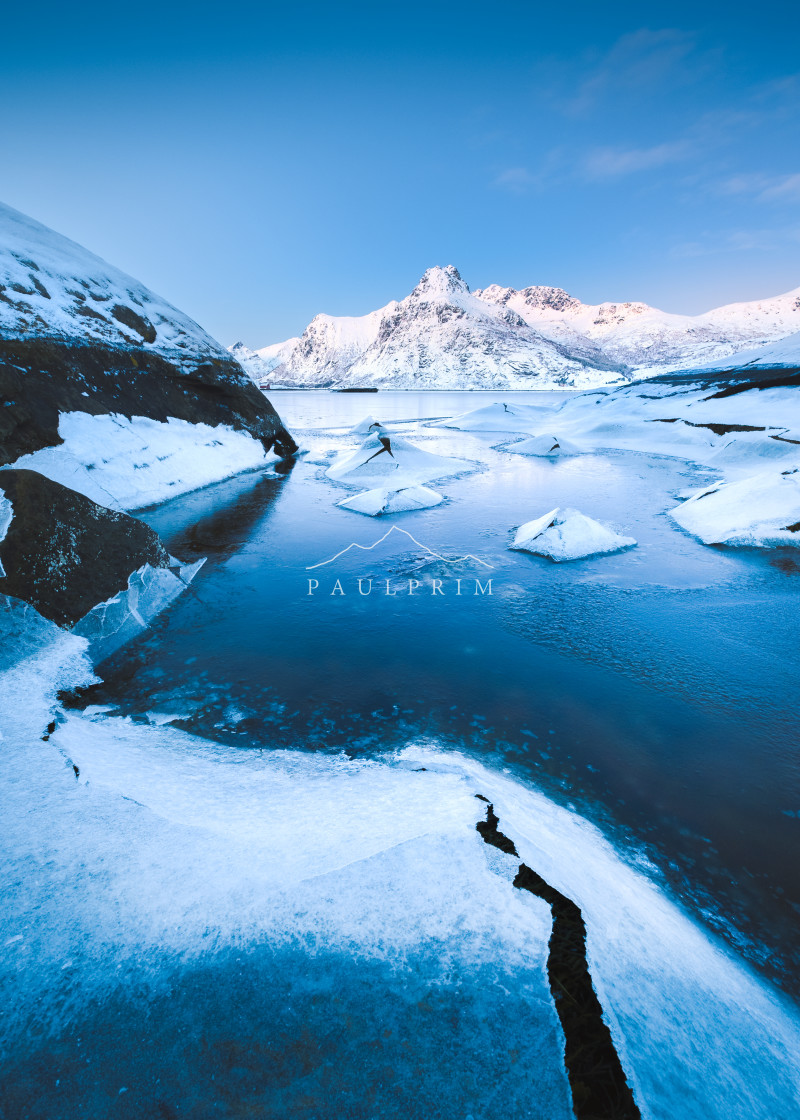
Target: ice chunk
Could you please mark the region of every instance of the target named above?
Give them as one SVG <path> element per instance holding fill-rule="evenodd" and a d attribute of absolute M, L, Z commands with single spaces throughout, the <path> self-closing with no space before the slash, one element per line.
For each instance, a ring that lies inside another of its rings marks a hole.
<path fill-rule="evenodd" d="M 670 515 L 677 524 L 707 544 L 766 546 L 782 544 L 800 545 L 800 467 L 784 471 L 767 471 L 732 483 L 720 483 L 697 492 L 684 503 L 670 511 Z"/>
<path fill-rule="evenodd" d="M 524 455 L 547 457 L 553 457 L 580 454 L 580 449 L 576 445 L 567 440 L 550 435 L 538 435 L 511 445 L 505 448 L 505 450 Z"/>
<path fill-rule="evenodd" d="M 454 428 L 465 431 L 492 431 L 525 432 L 536 426 L 541 427 L 543 415 L 554 410 L 545 407 L 511 404 L 498 402 L 471 411 L 443 422 L 438 422 L 439 426 Z"/>
<path fill-rule="evenodd" d="M 387 513 L 391 514 L 433 507 L 443 502 L 443 496 L 425 486 L 412 486 L 397 490 L 381 489 L 372 489 L 343 500 L 337 504 L 343 508 L 372 516 L 378 516 Z"/>
<path fill-rule="evenodd" d="M 548 557 L 557 562 L 573 560 L 595 555 L 619 551 L 636 545 L 636 539 L 623 536 L 574 509 L 561 509 L 557 507 L 548 513 L 519 527 L 517 531 L 511 548 L 530 552 Z"/>
<path fill-rule="evenodd" d="M 5 496 L 4 492 L 0 489 L 0 543 L 5 537 L 8 529 L 13 517 L 13 506 Z M 6 573 L 3 568 L 2 562 L 0 562 L 0 577 L 4 577 Z"/>
<path fill-rule="evenodd" d="M 147 563 L 129 576 L 127 588 L 110 599 L 97 605 L 75 624 L 71 632 L 88 639 L 90 654 L 95 664 L 101 661 L 137 635 L 186 588 L 205 562 L 202 558 L 194 564 L 182 565 L 178 562 L 171 568 L 153 568 Z"/>
<path fill-rule="evenodd" d="M 471 463 L 459 459 L 442 456 L 419 448 L 401 437 L 381 432 L 367 437 L 357 450 L 340 454 L 326 473 L 329 478 L 352 485 L 366 484 L 370 488 L 381 488 L 397 490 L 424 483 L 431 480 L 454 475 L 472 467 Z"/>

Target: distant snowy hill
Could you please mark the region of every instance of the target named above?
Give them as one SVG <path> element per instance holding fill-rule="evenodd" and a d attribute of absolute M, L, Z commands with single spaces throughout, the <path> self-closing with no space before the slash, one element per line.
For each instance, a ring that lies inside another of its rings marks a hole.
<path fill-rule="evenodd" d="M 698 316 L 675 315 L 635 302 L 587 305 L 560 289 L 547 287 L 505 288 L 495 285 L 472 293 L 453 266 L 431 268 L 409 296 L 360 318 L 317 315 L 300 337 L 252 351 L 239 342 L 230 349 L 255 380 L 307 386 L 349 387 L 369 384 L 387 388 L 514 388 L 595 387 L 670 370 L 688 369 L 727 359 L 738 352 L 763 347 L 800 330 L 800 289 L 768 300 L 728 305 Z"/>

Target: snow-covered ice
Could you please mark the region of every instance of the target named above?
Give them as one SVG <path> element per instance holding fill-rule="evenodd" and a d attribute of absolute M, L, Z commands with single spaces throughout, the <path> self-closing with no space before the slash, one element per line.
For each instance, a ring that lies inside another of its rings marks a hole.
<path fill-rule="evenodd" d="M 379 489 L 372 489 L 342 500 L 337 504 L 343 508 L 372 516 L 405 512 L 436 506 L 444 500 L 442 495 L 424 486 L 411 486 L 399 490 Z"/>
<path fill-rule="evenodd" d="M 421 449 L 402 437 L 390 435 L 390 451 L 381 440 L 381 434 L 374 434 L 367 437 L 358 449 L 340 454 L 326 473 L 329 478 L 354 486 L 365 485 L 370 488 L 390 489 L 395 490 L 458 474 L 475 466 L 464 460 L 443 456 Z"/>
<path fill-rule="evenodd" d="M 49 478 L 83 494 L 99 504 L 115 509 L 132 510 L 161 502 L 244 471 L 266 466 L 279 458 L 274 452 L 266 453 L 262 444 L 247 433 L 224 425 L 212 426 L 171 418 L 164 423 L 143 416 L 93 415 L 82 412 L 61 413 L 58 430 L 63 443 L 20 457 L 12 466 L 35 470 Z"/>
<path fill-rule="evenodd" d="M 579 454 L 581 449 L 571 441 L 551 435 L 539 435 L 505 446 L 505 450 L 519 454 L 544 457 L 554 457 Z"/>
<path fill-rule="evenodd" d="M 675 522 L 707 544 L 721 544 L 747 546 L 766 546 L 784 544 L 800 545 L 800 469 L 793 468 L 783 471 L 764 471 L 754 476 L 728 483 L 723 482 L 700 490 L 679 506 L 669 511 Z"/>
<path fill-rule="evenodd" d="M 351 434 L 365 436 L 375 431 L 379 430 L 385 432 L 389 430 L 386 425 L 376 419 L 372 416 L 368 415 L 351 429 Z"/>
<path fill-rule="evenodd" d="M 574 509 L 561 509 L 557 507 L 544 515 L 520 526 L 515 535 L 511 548 L 530 552 L 547 557 L 556 562 L 574 560 L 600 554 L 614 552 L 631 547 L 637 543 L 635 539 L 621 535 Z"/>

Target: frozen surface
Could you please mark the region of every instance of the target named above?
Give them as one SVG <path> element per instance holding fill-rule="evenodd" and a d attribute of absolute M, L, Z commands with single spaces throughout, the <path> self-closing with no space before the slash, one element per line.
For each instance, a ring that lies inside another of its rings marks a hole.
<path fill-rule="evenodd" d="M 377 420 L 372 416 L 368 415 L 351 429 L 352 434 L 365 436 L 377 430 L 387 431 L 386 426 L 381 422 Z"/>
<path fill-rule="evenodd" d="M 510 886 L 515 862 L 486 848 L 474 828 L 484 809 L 475 792 L 490 798 L 522 858 L 583 908 L 593 979 L 645 1119 L 757 1120 L 791 1115 L 796 1101 L 800 1036 L 794 1014 L 701 931 L 638 870 L 623 862 L 593 826 L 534 790 L 434 742 L 411 744 L 399 753 L 373 761 L 288 751 L 242 751 L 178 731 L 106 715 L 65 717 L 47 743 L 39 735 L 54 706 L 53 689 L 92 679 L 81 639 L 33 623 L 21 659 L 2 674 L 4 853 L 9 883 L 0 924 L 4 981 L 12 997 L 4 1025 L 7 1068 L 21 1068 L 20 1045 L 48 1048 L 50 1077 L 36 1089 L 47 1096 L 59 1073 L 77 1095 L 69 1072 L 71 1024 L 91 1023 L 96 1008 L 114 1007 L 119 984 L 140 988 L 150 1009 L 148 1032 L 163 1030 L 156 1008 L 165 982 L 172 990 L 171 1016 L 181 1009 L 181 979 L 235 949 L 238 963 L 230 982 L 246 987 L 256 949 L 279 969 L 326 969 L 325 1000 L 345 998 L 351 960 L 374 982 L 360 993 L 380 1016 L 394 978 L 413 992 L 422 968 L 430 990 L 459 992 L 496 1021 L 489 1053 L 523 1047 L 523 1070 L 508 1062 L 499 1074 L 504 1104 L 487 1105 L 477 1058 L 440 1083 L 442 1116 L 485 1108 L 490 1115 L 570 1117 L 561 1038 L 544 971 L 551 919 L 545 904 Z M 107 1090 L 95 1116 L 118 1094 L 120 1063 L 132 1070 L 123 1116 L 153 1108 L 140 1068 L 111 1048 L 105 1057 L 92 1049 L 92 1083 Z M 465 1045 L 456 1021 L 437 1037 L 443 1055 Z M 214 1029 L 214 1008 L 197 1001 L 206 1034 Z M 471 1100 L 458 1097 L 463 1083 L 476 1086 Z M 27 1037 L 30 1006 L 36 1006 L 35 1032 Z M 110 1019 L 101 1036 L 113 1041 L 116 1028 Z M 269 1002 L 273 974 L 261 995 Z M 6 626 L 21 621 L 12 608 Z M 335 1103 L 318 1110 L 336 1116 Z"/>
<path fill-rule="evenodd" d="M 511 547 L 516 550 L 523 550 L 547 557 L 557 562 L 575 560 L 595 555 L 614 552 L 634 546 L 637 542 L 633 538 L 623 536 L 576 510 L 555 508 L 546 514 L 519 527 Z"/>
<path fill-rule="evenodd" d="M 241 472 L 265 466 L 277 459 L 275 452 L 266 453 L 261 443 L 246 433 L 225 425 L 213 426 L 171 418 L 165 423 L 140 416 L 105 415 L 71 412 L 60 415 L 59 433 L 64 443 L 20 457 L 12 466 L 35 470 L 49 478 L 85 495 L 99 504 L 115 509 L 130 510 L 158 503 Z"/>
<path fill-rule="evenodd" d="M 226 351 L 191 319 L 136 280 L 112 266 L 79 245 L 12 208 L 0 204 L 0 287 L 6 291 L 0 305 L 0 335 L 18 338 L 52 336 L 140 348 L 160 353 L 179 364 L 190 359 L 195 366 L 200 357 L 227 357 Z M 146 333 L 149 326 L 154 338 L 129 325 L 131 310 L 140 320 Z"/>
<path fill-rule="evenodd" d="M 539 435 L 509 445 L 506 449 L 516 454 L 539 456 L 559 456 L 579 454 L 581 449 L 570 441 L 551 435 Z"/>
<path fill-rule="evenodd" d="M 424 486 L 411 486 L 399 490 L 373 489 L 343 500 L 338 503 L 341 507 L 372 516 L 404 512 L 434 507 L 444 500 L 442 495 Z"/>
<path fill-rule="evenodd" d="M 439 455 L 418 447 L 403 437 L 390 435 L 391 454 L 381 442 L 379 435 L 375 434 L 367 437 L 357 450 L 340 454 L 326 473 L 329 478 L 354 486 L 363 484 L 373 488 L 383 488 L 395 490 L 458 474 L 475 468 L 473 464 L 457 458 Z"/>
<path fill-rule="evenodd" d="M 146 564 L 130 575 L 126 589 L 110 599 L 97 605 L 72 627 L 72 632 L 88 640 L 90 655 L 94 663 L 99 663 L 148 627 L 155 618 L 187 587 L 204 563 L 202 559 L 190 565 L 183 565 L 176 559 L 172 568 L 154 568 Z"/>
<path fill-rule="evenodd" d="M 707 544 L 720 544 L 753 546 L 800 545 L 800 469 L 793 468 L 785 471 L 766 471 L 752 477 L 726 484 L 713 485 L 696 492 L 681 505 L 671 510 L 670 515 L 675 522 Z"/>

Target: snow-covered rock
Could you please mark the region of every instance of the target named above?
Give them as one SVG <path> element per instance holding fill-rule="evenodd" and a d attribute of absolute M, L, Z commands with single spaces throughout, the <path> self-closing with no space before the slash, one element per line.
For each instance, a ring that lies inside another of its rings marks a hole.
<path fill-rule="evenodd" d="M 568 440 L 550 435 L 538 435 L 507 446 L 505 450 L 519 454 L 541 457 L 556 457 L 580 454 L 580 448 Z"/>
<path fill-rule="evenodd" d="M 340 507 L 371 516 L 379 516 L 385 514 L 393 514 L 434 507 L 444 501 L 443 496 L 425 486 L 410 486 L 398 490 L 380 489 L 372 489 L 343 500 L 338 503 Z"/>
<path fill-rule="evenodd" d="M 800 467 L 782 471 L 764 471 L 754 476 L 729 483 L 720 483 L 701 489 L 679 506 L 669 512 L 676 523 L 705 543 L 747 546 L 772 546 L 782 544 L 800 545 Z"/>
<path fill-rule="evenodd" d="M 688 369 L 728 359 L 739 352 L 766 346 L 800 330 L 800 288 L 774 298 L 728 305 L 694 316 L 668 313 L 639 302 L 608 302 L 589 306 L 559 288 L 539 286 L 518 290 L 494 285 L 471 292 L 453 266 L 430 268 L 410 295 L 360 318 L 318 315 L 300 337 L 251 352 L 238 343 L 233 352 L 257 380 L 267 373 L 284 383 L 319 386 L 376 385 L 389 388 L 516 388 L 591 387 L 628 380 L 633 369 L 640 376 L 665 370 Z"/>
<path fill-rule="evenodd" d="M 152 422 L 150 451 L 164 462 L 176 453 L 174 422 L 183 426 L 181 439 L 187 452 L 168 494 L 157 494 L 153 500 L 202 485 L 253 465 L 272 450 L 284 457 L 297 449 L 277 414 L 231 355 L 188 317 L 139 283 L 73 242 L 12 209 L 0 205 L 0 396 L 4 401 L 0 465 L 10 465 L 62 444 L 62 425 L 72 429 L 76 418 L 93 418 L 101 425 L 92 434 L 95 466 L 102 464 L 121 479 L 129 470 L 130 430 Z M 237 433 L 235 453 L 220 456 L 208 450 L 209 430 Z M 105 485 L 105 494 L 90 491 L 105 505 L 126 506 L 128 492 L 141 489 L 132 483 L 125 491 Z M 67 484 L 78 489 L 86 479 L 77 471 Z M 193 465 L 188 453 L 193 442 Z"/>
<path fill-rule="evenodd" d="M 511 548 L 545 556 L 556 562 L 574 560 L 600 554 L 614 552 L 637 545 L 635 539 L 623 536 L 576 510 L 557 507 L 544 515 L 524 524 L 517 529 Z"/>
<path fill-rule="evenodd" d="M 461 473 L 474 465 L 467 461 L 439 455 L 420 448 L 399 436 L 383 437 L 389 444 L 388 450 L 379 433 L 367 437 L 358 449 L 340 454 L 326 473 L 329 478 L 354 486 L 365 485 L 369 488 L 396 490 Z"/>

